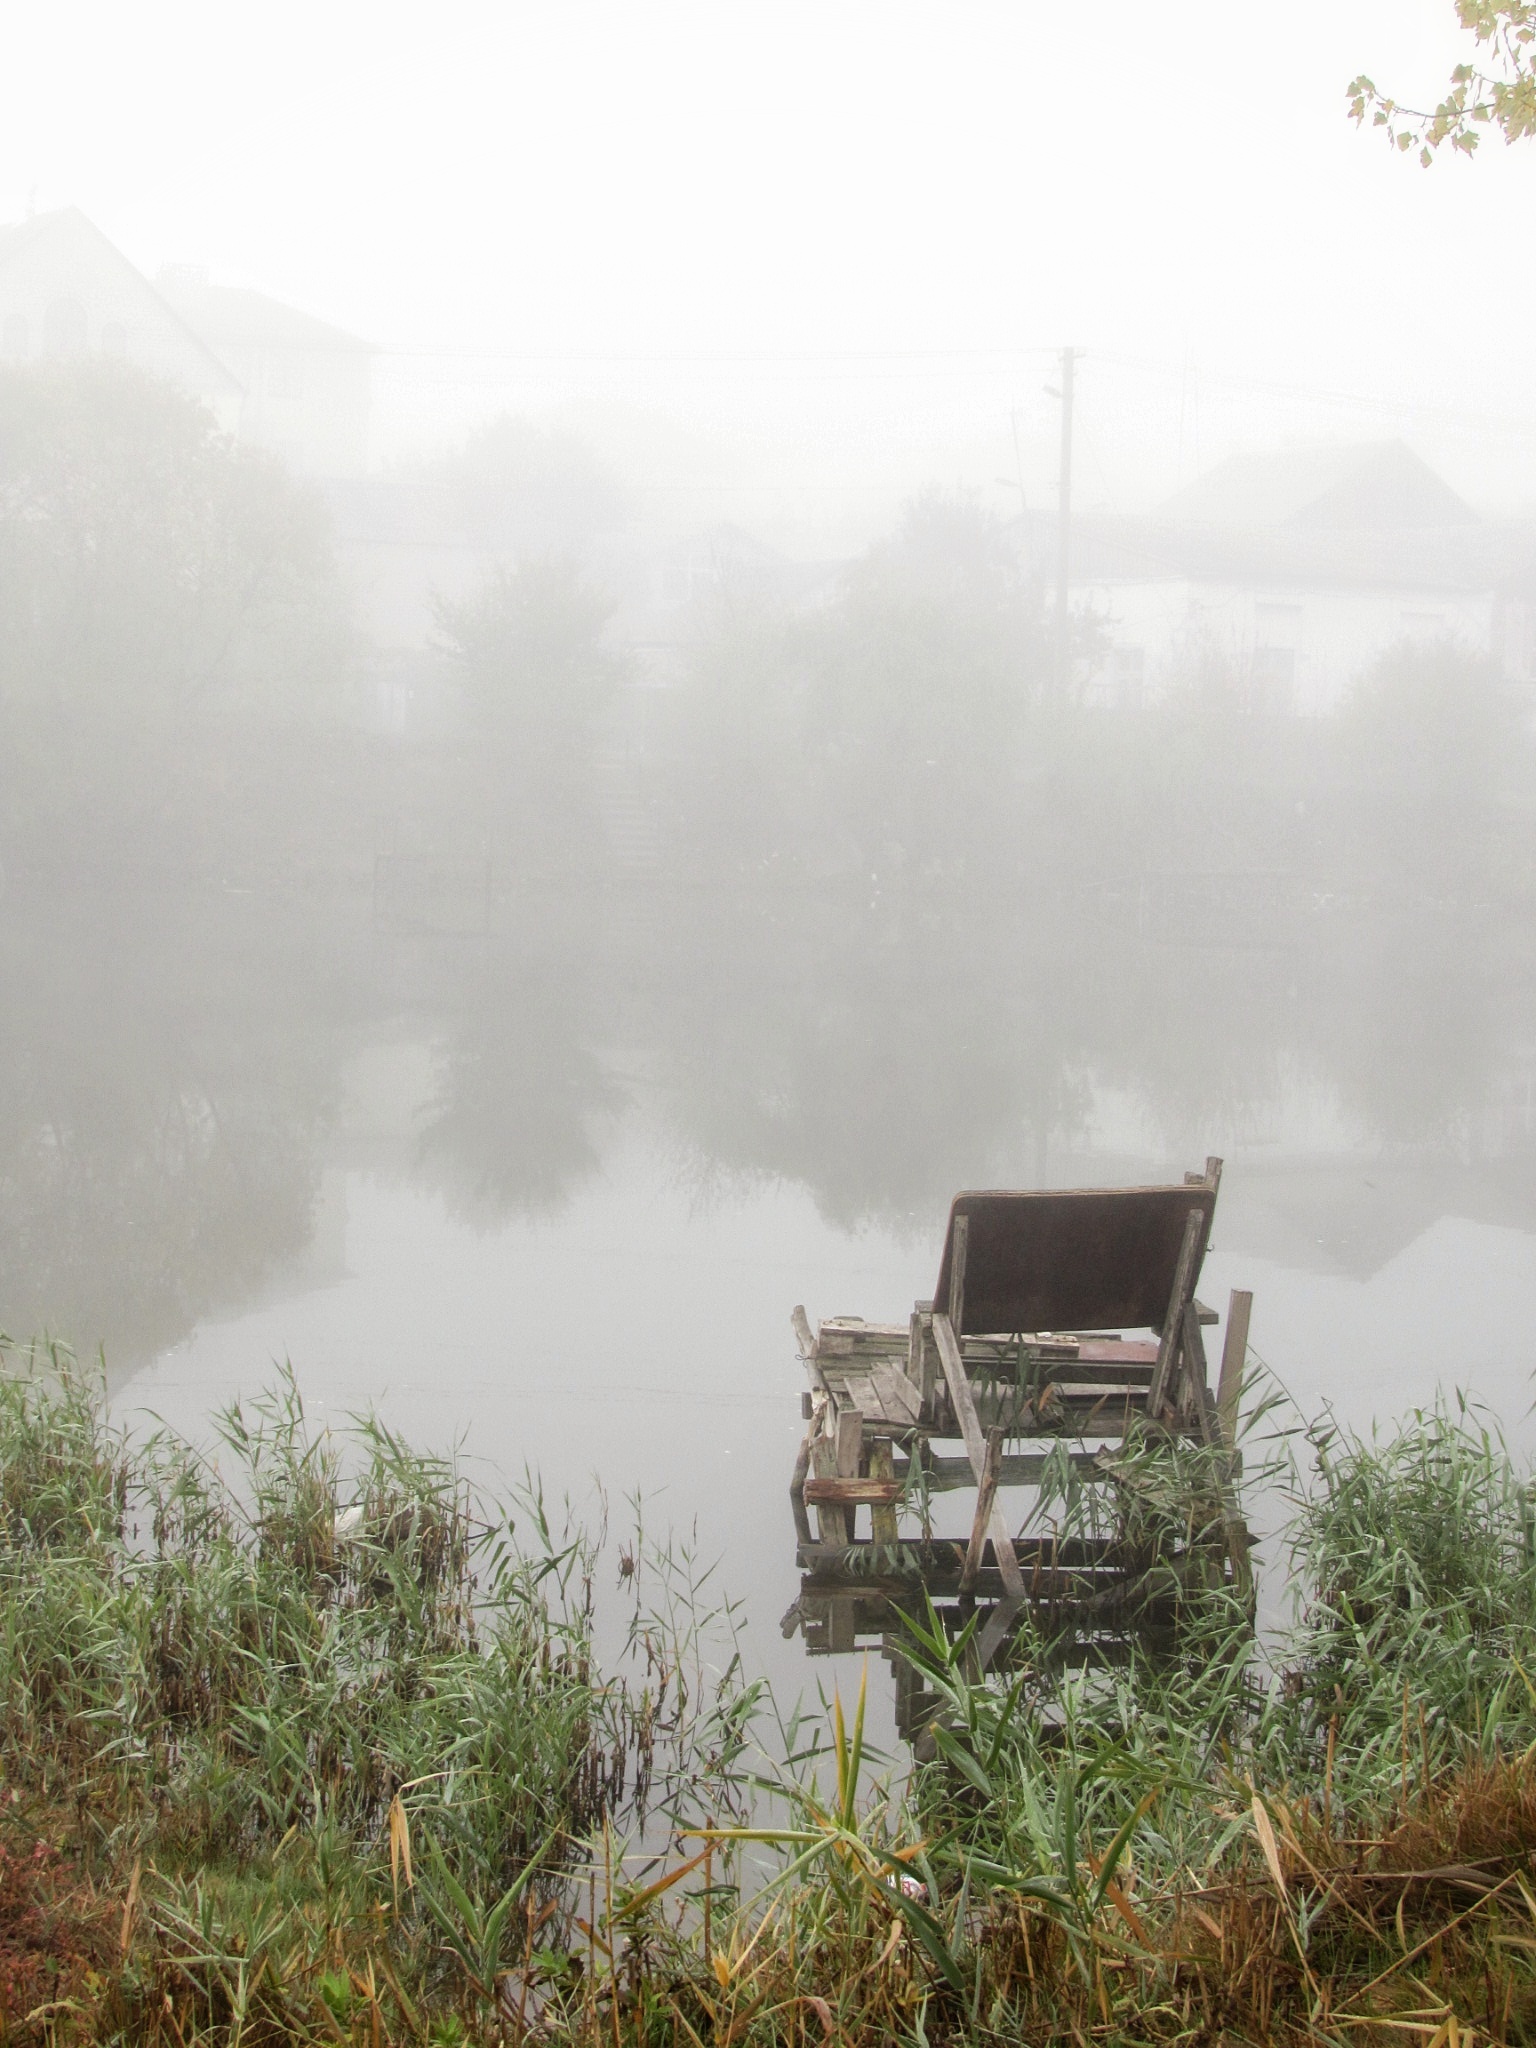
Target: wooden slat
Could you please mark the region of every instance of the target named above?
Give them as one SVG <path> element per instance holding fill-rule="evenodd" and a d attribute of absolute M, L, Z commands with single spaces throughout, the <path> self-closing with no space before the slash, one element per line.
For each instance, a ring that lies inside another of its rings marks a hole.
<path fill-rule="evenodd" d="M 893 1478 L 832 1475 L 827 1477 L 808 1477 L 804 1486 L 804 1497 L 807 1503 L 818 1506 L 853 1505 L 887 1506 L 900 1501 L 903 1490 L 902 1484 Z"/>
<path fill-rule="evenodd" d="M 889 1421 L 913 1424 L 919 1419 L 920 1399 L 918 1391 L 904 1373 L 892 1365 L 881 1363 L 872 1368 L 871 1378 L 878 1397 L 881 1415 Z"/>
<path fill-rule="evenodd" d="M 935 1311 L 933 1329 L 945 1378 L 975 1478 L 979 1486 L 985 1470 L 986 1447 L 954 1330 L 948 1316 Z M 1005 1520 L 994 1499 L 989 1519 L 991 1535 L 1003 1580 L 1010 1591 L 1023 1595 L 1024 1581 Z"/>

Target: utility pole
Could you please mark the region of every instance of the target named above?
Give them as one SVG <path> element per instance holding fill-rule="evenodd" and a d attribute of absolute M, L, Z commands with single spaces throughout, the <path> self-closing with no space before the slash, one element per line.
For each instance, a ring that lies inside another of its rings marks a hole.
<path fill-rule="evenodd" d="M 1065 346 L 1061 352 L 1061 386 L 1057 393 L 1061 406 L 1056 592 L 1055 607 L 1055 690 L 1058 703 L 1065 706 L 1071 697 L 1071 630 L 1070 609 L 1072 443 L 1075 363 L 1079 350 Z"/>

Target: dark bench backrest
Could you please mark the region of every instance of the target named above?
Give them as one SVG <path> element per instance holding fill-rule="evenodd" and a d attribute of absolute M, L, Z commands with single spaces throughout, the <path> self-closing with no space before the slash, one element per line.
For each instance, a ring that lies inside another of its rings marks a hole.
<path fill-rule="evenodd" d="M 968 1218 L 962 1334 L 1160 1328 L 1167 1314 L 1187 1218 L 1192 1208 L 1201 1211 L 1200 1259 L 1204 1254 L 1217 1195 L 1212 1185 L 1200 1184 L 1107 1190 L 965 1192 L 954 1198 L 934 1303 L 942 1311 L 948 1304 L 955 1217 Z"/>

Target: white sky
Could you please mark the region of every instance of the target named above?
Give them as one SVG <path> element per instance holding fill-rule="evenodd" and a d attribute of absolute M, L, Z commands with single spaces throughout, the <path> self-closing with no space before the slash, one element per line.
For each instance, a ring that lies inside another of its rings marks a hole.
<path fill-rule="evenodd" d="M 1402 433 L 1486 506 L 1536 503 L 1536 144 L 1419 170 L 1345 119 L 1344 86 L 1363 67 L 1403 97 L 1434 94 L 1462 49 L 1449 0 L 1291 0 L 1283 9 L 1205 0 L 1046 7 L 1041 1 L 717 0 L 450 0 L 431 9 L 328 0 L 216 7 L 150 0 L 134 8 L 54 1 L 7 9 L 0 89 L 0 217 L 77 203 L 145 269 L 187 258 L 306 306 L 380 343 L 380 429 L 386 450 L 505 405 L 584 418 L 664 496 L 731 479 L 772 506 L 828 504 L 844 520 L 897 483 L 979 481 L 1015 469 L 1010 416 L 1017 413 L 1026 493 L 1045 503 L 1055 472 L 1047 349 L 1082 344 L 1082 502 L 1135 505 L 1236 445 L 1329 434 Z"/>

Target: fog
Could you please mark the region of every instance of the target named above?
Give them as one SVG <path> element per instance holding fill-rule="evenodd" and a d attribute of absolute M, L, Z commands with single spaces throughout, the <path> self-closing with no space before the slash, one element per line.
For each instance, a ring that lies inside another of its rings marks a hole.
<path fill-rule="evenodd" d="M 796 1579 L 784 1490 L 801 1424 L 789 1308 L 899 1319 L 931 1285 L 954 1190 L 1175 1178 L 1217 1152 L 1228 1162 L 1205 1292 L 1255 1289 L 1254 1343 L 1302 1406 L 1367 1426 L 1455 1384 L 1524 1430 L 1536 1307 L 1536 406 L 1530 397 L 1536 144 L 1417 165 L 1345 116 L 1356 73 L 1431 105 L 1463 50 L 1448 3 L 1296 7 L 1283 26 L 1230 11 L 468 6 L 398 26 L 351 6 L 245 16 L 64 7 L 9 24 L 0 145 L 0 1328 L 101 1353 L 118 1409 L 192 1427 L 287 1358 L 317 1413 L 366 1407 L 503 1475 L 530 1463 L 582 1502 L 642 1489 L 724 1563 L 767 1662 Z M 1064 349 L 1073 349 L 1069 521 L 1061 493 Z"/>

